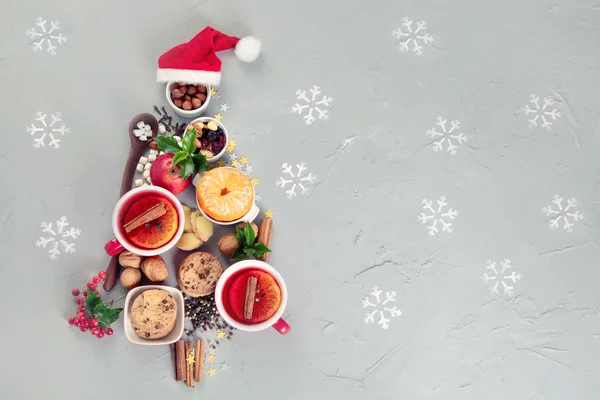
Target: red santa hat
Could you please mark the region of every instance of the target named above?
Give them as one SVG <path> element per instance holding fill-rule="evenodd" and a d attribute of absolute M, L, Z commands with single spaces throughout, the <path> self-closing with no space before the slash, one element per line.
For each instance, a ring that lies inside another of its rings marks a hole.
<path fill-rule="evenodd" d="M 157 82 L 178 81 L 195 84 L 219 85 L 221 77 L 221 60 L 217 57 L 216 52 L 224 50 L 233 49 L 238 59 L 244 62 L 251 62 L 257 59 L 260 52 L 260 43 L 255 37 L 247 37 L 241 38 L 226 35 L 213 28 L 208 26 L 188 42 L 175 46 L 162 55 L 158 61 Z"/>

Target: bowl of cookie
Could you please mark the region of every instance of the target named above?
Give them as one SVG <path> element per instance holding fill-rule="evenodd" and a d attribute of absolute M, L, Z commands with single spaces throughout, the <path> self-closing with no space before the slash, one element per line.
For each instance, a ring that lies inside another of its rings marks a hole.
<path fill-rule="evenodd" d="M 182 293 L 177 288 L 161 285 L 148 285 L 135 288 L 129 291 L 125 299 L 124 312 L 124 331 L 127 338 L 131 343 L 142 345 L 164 345 L 176 342 L 182 335 L 184 327 L 184 301 Z"/>

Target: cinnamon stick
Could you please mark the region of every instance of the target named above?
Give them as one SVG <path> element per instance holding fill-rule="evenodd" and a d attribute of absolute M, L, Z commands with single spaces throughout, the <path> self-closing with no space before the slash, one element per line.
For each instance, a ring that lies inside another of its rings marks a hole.
<path fill-rule="evenodd" d="M 186 367 L 186 387 L 194 387 L 194 370 L 193 372 L 194 363 L 189 363 L 187 360 L 190 356 L 192 352 L 193 346 L 191 343 L 185 343 L 185 347 Z"/>
<path fill-rule="evenodd" d="M 170 346 L 172 358 L 172 361 L 174 370 L 174 374 L 176 381 L 177 379 L 177 370 L 176 351 L 176 347 L 175 343 L 172 343 Z"/>
<path fill-rule="evenodd" d="M 181 339 L 175 344 L 176 352 L 176 380 L 181 381 L 186 379 L 186 372 L 185 349 L 185 343 L 183 339 Z"/>
<path fill-rule="evenodd" d="M 204 362 L 205 344 L 204 340 L 197 339 L 195 349 L 195 382 L 202 382 L 202 373 Z"/>
<path fill-rule="evenodd" d="M 257 278 L 250 276 L 247 281 L 247 285 L 245 297 L 244 316 L 245 319 L 252 319 L 253 309 L 255 301 L 256 294 L 257 288 Z"/>
<path fill-rule="evenodd" d="M 138 227 L 150 222 L 166 214 L 166 208 L 164 203 L 160 202 L 129 222 L 123 226 L 127 234 Z"/>
<path fill-rule="evenodd" d="M 257 239 L 257 242 L 262 244 L 270 248 L 271 237 L 272 233 L 272 228 L 273 222 L 271 218 L 263 218 L 260 222 L 259 227 L 259 231 Z M 262 261 L 267 261 L 269 253 L 267 251 L 263 256 L 258 259 Z"/>

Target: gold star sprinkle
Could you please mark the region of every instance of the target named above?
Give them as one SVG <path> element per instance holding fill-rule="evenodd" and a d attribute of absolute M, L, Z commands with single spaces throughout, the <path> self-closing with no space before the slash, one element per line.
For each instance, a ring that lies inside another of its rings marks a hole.
<path fill-rule="evenodd" d="M 224 160 L 218 160 L 217 164 L 218 164 L 219 167 L 224 167 L 226 164 Z"/>
<path fill-rule="evenodd" d="M 233 160 L 231 163 L 232 166 L 234 167 L 238 167 L 239 165 L 239 161 L 237 160 Z"/>
<path fill-rule="evenodd" d="M 265 217 L 268 218 L 272 218 L 273 216 L 273 212 L 271 210 L 267 210 L 265 213 Z"/>
<path fill-rule="evenodd" d="M 256 185 L 260 184 L 260 182 L 258 178 L 253 178 L 252 181 L 251 181 L 254 186 L 258 186 Z"/>
<path fill-rule="evenodd" d="M 240 161 L 243 165 L 247 165 L 248 163 L 248 158 L 244 156 L 243 155 L 240 159 Z"/>
<path fill-rule="evenodd" d="M 210 367 L 207 372 L 208 372 L 209 377 L 210 376 L 215 376 L 216 374 L 216 369 L 214 367 Z"/>
<path fill-rule="evenodd" d="M 210 363 L 214 363 L 216 358 L 214 354 L 210 353 L 212 354 L 209 354 L 207 358 Z"/>
<path fill-rule="evenodd" d="M 216 91 L 214 88 L 211 88 L 210 92 L 211 96 L 215 96 L 217 92 Z"/>
<path fill-rule="evenodd" d="M 195 361 L 195 356 L 191 354 L 190 354 L 186 360 L 188 363 L 189 364 L 193 364 Z"/>
<path fill-rule="evenodd" d="M 222 117 L 220 113 L 216 114 L 215 113 L 214 117 L 217 121 L 221 121 Z"/>
<path fill-rule="evenodd" d="M 224 333 L 222 330 L 218 330 L 217 333 L 217 337 L 218 339 L 222 339 L 226 337 L 225 331 Z"/>

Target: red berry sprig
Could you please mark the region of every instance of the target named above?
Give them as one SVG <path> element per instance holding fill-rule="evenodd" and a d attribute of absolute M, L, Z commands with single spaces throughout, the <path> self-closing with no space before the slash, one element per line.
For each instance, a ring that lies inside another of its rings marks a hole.
<path fill-rule="evenodd" d="M 71 316 L 68 320 L 69 325 L 78 327 L 82 333 L 88 331 L 93 335 L 100 339 L 106 335 L 111 336 L 114 332 L 110 325 L 118 319 L 122 308 L 109 308 L 109 304 L 102 302 L 100 294 L 97 289 L 98 284 L 106 278 L 106 272 L 101 270 L 98 275 L 93 277 L 91 281 L 86 284 L 87 289 L 83 290 L 81 293 L 79 289 L 74 289 L 70 292 L 76 299 L 78 310 L 76 316 Z"/>

